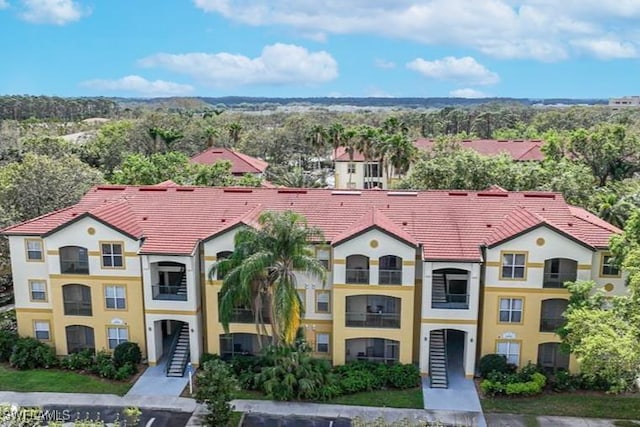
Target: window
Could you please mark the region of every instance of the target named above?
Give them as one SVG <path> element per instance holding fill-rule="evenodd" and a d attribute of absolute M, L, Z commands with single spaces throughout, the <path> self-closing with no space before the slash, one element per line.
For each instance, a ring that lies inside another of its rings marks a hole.
<path fill-rule="evenodd" d="M 507 358 L 507 362 L 515 365 L 519 365 L 520 343 L 515 341 L 498 341 L 496 351 L 497 354 L 503 355 Z"/>
<path fill-rule="evenodd" d="M 603 255 L 601 265 L 601 277 L 608 277 L 612 276 L 616 277 L 620 276 L 620 272 L 618 268 L 613 261 L 614 261 L 613 256 L 609 255 Z"/>
<path fill-rule="evenodd" d="M 63 296 L 64 314 L 68 316 L 92 316 L 91 288 L 87 286 L 79 284 L 71 284 L 62 286 Z"/>
<path fill-rule="evenodd" d="M 47 341 L 50 340 L 50 325 L 48 321 L 34 321 L 34 328 L 35 338 L 39 340 L 43 340 Z"/>
<path fill-rule="evenodd" d="M 38 302 L 47 302 L 46 287 L 46 281 L 29 281 L 31 301 Z"/>
<path fill-rule="evenodd" d="M 107 309 L 120 309 L 118 310 L 126 309 L 126 303 L 125 290 L 124 286 L 107 285 L 109 286 L 105 286 L 105 300 Z"/>
<path fill-rule="evenodd" d="M 522 253 L 502 253 L 502 264 L 501 279 L 522 279 L 525 277 L 526 259 L 526 254 Z"/>
<path fill-rule="evenodd" d="M 316 252 L 316 257 L 326 270 L 330 270 L 330 250 L 328 249 L 317 249 Z"/>
<path fill-rule="evenodd" d="M 108 343 L 109 349 L 114 349 L 120 344 L 128 341 L 128 330 L 125 328 L 107 327 L 108 333 Z"/>
<path fill-rule="evenodd" d="M 27 261 L 43 261 L 43 249 L 42 240 L 38 239 L 26 239 L 25 241 L 26 247 Z"/>
<path fill-rule="evenodd" d="M 316 291 L 316 313 L 330 313 L 330 291 Z"/>
<path fill-rule="evenodd" d="M 347 169 L 347 173 L 352 174 L 354 174 L 356 172 L 356 168 L 355 163 L 348 163 Z"/>
<path fill-rule="evenodd" d="M 102 243 L 101 245 L 102 267 L 107 268 L 120 268 L 124 266 L 123 259 L 123 251 L 122 244 L 118 243 Z"/>
<path fill-rule="evenodd" d="M 316 352 L 319 353 L 328 353 L 329 351 L 329 334 L 325 333 L 316 333 Z"/>
<path fill-rule="evenodd" d="M 504 323 L 522 323 L 522 318 L 523 300 L 520 298 L 500 298 L 499 322 Z"/>

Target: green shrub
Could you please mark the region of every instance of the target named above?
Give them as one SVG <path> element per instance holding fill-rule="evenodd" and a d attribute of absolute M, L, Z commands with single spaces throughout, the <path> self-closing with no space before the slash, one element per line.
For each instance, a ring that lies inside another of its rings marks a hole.
<path fill-rule="evenodd" d="M 133 376 L 137 371 L 136 365 L 131 363 L 127 363 L 117 368 L 115 368 L 115 363 L 113 369 L 117 369 L 115 374 L 114 379 L 121 381 L 127 380 Z"/>
<path fill-rule="evenodd" d="M 114 350 L 113 355 L 113 362 L 116 368 L 122 367 L 128 364 L 136 365 L 141 362 L 142 354 L 140 348 L 138 344 L 133 342 L 123 342 L 117 346 Z"/>
<path fill-rule="evenodd" d="M 518 383 L 506 384 L 506 394 L 512 396 L 520 395 L 521 396 L 529 396 L 537 394 L 541 392 L 541 387 L 534 382 L 530 381 L 531 382 Z"/>
<path fill-rule="evenodd" d="M 493 381 L 489 379 L 481 380 L 480 387 L 485 395 L 493 396 L 506 393 L 506 388 L 505 384 L 497 381 Z"/>
<path fill-rule="evenodd" d="M 559 369 L 553 375 L 551 384 L 554 391 L 562 392 L 565 391 L 574 391 L 579 388 L 579 380 L 575 375 L 571 375 L 569 371 L 563 369 Z"/>
<path fill-rule="evenodd" d="M 0 362 L 8 362 L 10 358 L 13 351 L 13 348 L 16 343 L 18 339 L 18 335 L 14 332 L 5 330 L 0 330 Z"/>
<path fill-rule="evenodd" d="M 494 371 L 488 374 L 486 378 L 480 384 L 481 390 L 486 394 L 492 396 L 504 394 L 512 396 L 519 395 L 528 396 L 538 394 L 543 390 L 547 380 L 546 376 L 529 367 L 525 367 L 519 373 L 502 373 Z"/>
<path fill-rule="evenodd" d="M 206 404 L 208 410 L 207 419 L 207 425 L 212 426 L 224 426 L 228 425 L 232 415 L 233 409 L 229 402 L 233 399 L 233 394 L 238 388 L 238 383 L 230 366 L 222 360 L 211 360 L 206 362 L 196 376 L 197 389 L 196 390 L 196 401 Z"/>
<path fill-rule="evenodd" d="M 513 365 L 508 363 L 506 358 L 504 355 L 492 354 L 487 354 L 481 358 L 478 364 L 478 369 L 481 377 L 486 378 L 491 372 L 508 373 L 513 373 L 516 367 Z"/>
<path fill-rule="evenodd" d="M 419 369 L 414 364 L 395 364 L 390 367 L 388 381 L 391 386 L 400 389 L 405 389 L 420 386 L 421 380 Z"/>
<path fill-rule="evenodd" d="M 91 369 L 94 364 L 94 355 L 92 350 L 88 349 L 84 349 L 79 352 L 71 354 L 62 358 L 60 364 L 62 368 L 70 370 L 82 370 Z"/>
<path fill-rule="evenodd" d="M 28 369 L 45 368 L 55 367 L 59 363 L 53 348 L 33 338 L 27 337 L 22 337 L 17 340 L 14 346 L 10 359 L 10 363 L 12 367 L 22 370 Z"/>
<path fill-rule="evenodd" d="M 216 354 L 208 353 L 206 353 L 206 352 L 202 354 L 200 360 L 200 366 L 204 366 L 205 363 L 211 360 L 216 360 L 220 359 L 220 356 Z"/>
<path fill-rule="evenodd" d="M 112 357 L 110 353 L 106 351 L 101 351 L 96 354 L 92 371 L 94 374 L 107 379 L 115 379 L 117 374 L 117 370 L 113 363 Z"/>

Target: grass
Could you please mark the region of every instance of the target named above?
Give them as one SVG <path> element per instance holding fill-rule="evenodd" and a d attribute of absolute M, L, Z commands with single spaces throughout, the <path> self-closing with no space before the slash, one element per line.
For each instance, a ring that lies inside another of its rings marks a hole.
<path fill-rule="evenodd" d="M 404 408 L 414 408 L 423 409 L 423 397 L 421 388 L 398 390 L 380 390 L 364 392 L 341 396 L 327 401 L 312 403 L 366 406 Z M 257 391 L 241 390 L 235 394 L 235 399 L 268 400 L 265 395 Z"/>
<path fill-rule="evenodd" d="M 635 420 L 640 419 L 640 395 L 634 395 L 616 396 L 597 393 L 556 393 L 526 398 L 486 398 L 482 400 L 484 412 L 541 415 L 570 416 L 596 418 L 601 418 Z"/>
<path fill-rule="evenodd" d="M 124 395 L 130 388 L 133 384 L 126 382 L 118 382 L 101 379 L 93 376 L 80 374 L 75 372 L 53 369 L 40 369 L 20 371 L 12 369 L 4 365 L 0 365 L 0 390 L 8 391 L 27 392 L 49 392 L 72 393 L 91 393 Z"/>

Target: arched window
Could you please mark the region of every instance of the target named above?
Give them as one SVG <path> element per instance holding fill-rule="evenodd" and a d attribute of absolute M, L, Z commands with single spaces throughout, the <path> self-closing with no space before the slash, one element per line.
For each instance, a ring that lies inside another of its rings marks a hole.
<path fill-rule="evenodd" d="M 218 262 L 227 259 L 231 256 L 233 252 L 231 251 L 221 251 L 216 254 L 216 259 Z M 224 279 L 225 274 L 226 276 L 227 271 L 222 271 L 218 269 L 217 268 L 216 273 L 218 280 L 220 280 Z"/>
<path fill-rule="evenodd" d="M 64 314 L 72 316 L 92 316 L 91 288 L 85 285 L 75 284 L 71 284 L 62 286 L 63 295 Z"/>
<path fill-rule="evenodd" d="M 545 261 L 544 270 L 544 275 L 543 288 L 560 288 L 564 287 L 564 283 L 568 281 L 574 282 L 577 277 L 577 268 L 578 264 L 575 260 L 563 258 L 553 258 Z"/>
<path fill-rule="evenodd" d="M 62 274 L 89 274 L 88 250 L 86 248 L 77 246 L 68 246 L 59 248 L 60 264 L 60 269 Z"/>
<path fill-rule="evenodd" d="M 379 258 L 379 284 L 392 285 L 402 285 L 402 258 L 394 255 L 387 255 Z"/>
<path fill-rule="evenodd" d="M 560 343 L 543 343 L 538 345 L 538 359 L 537 361 L 540 366 L 551 369 L 563 369 L 568 370 L 569 366 L 569 355 L 561 350 Z"/>
<path fill-rule="evenodd" d="M 540 320 L 540 332 L 554 332 L 565 324 L 566 320 L 563 316 L 563 314 L 567 307 L 568 303 L 567 299 L 548 299 L 542 301 Z"/>
<path fill-rule="evenodd" d="M 359 284 L 370 284 L 369 275 L 369 258 L 363 255 L 351 255 L 346 258 L 346 283 Z"/>
<path fill-rule="evenodd" d="M 82 325 L 73 325 L 65 327 L 67 346 L 67 351 L 69 354 L 78 352 L 87 349 L 95 351 L 95 341 L 93 328 Z"/>

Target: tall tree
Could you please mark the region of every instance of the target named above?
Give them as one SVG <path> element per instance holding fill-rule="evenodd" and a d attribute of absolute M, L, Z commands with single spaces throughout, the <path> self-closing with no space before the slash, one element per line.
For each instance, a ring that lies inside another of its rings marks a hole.
<path fill-rule="evenodd" d="M 265 330 L 262 314 L 265 303 L 270 304 L 270 323 L 273 333 L 272 339 L 275 345 L 292 344 L 295 338 L 304 309 L 297 290 L 296 272 L 324 279 L 325 271 L 322 265 L 312 254 L 311 244 L 323 241 L 321 230 L 308 226 L 305 217 L 291 211 L 282 212 L 263 212 L 258 219 L 258 228 L 243 228 L 235 236 L 235 249 L 231 257 L 214 265 L 209 274 L 212 278 L 217 270 L 224 273 L 223 285 L 220 294 L 220 320 L 227 331 L 233 309 L 239 305 L 249 305 L 254 312 L 257 330 L 264 334 Z"/>

